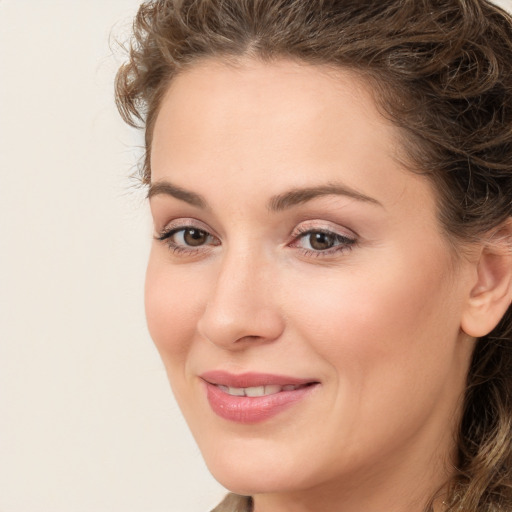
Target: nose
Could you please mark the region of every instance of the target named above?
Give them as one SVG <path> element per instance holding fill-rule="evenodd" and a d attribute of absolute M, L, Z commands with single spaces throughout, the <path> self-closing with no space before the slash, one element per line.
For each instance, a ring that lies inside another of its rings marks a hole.
<path fill-rule="evenodd" d="M 276 287 L 269 264 L 260 262 L 253 256 L 238 253 L 226 257 L 219 265 L 213 276 L 207 301 L 197 326 L 200 335 L 216 345 L 232 350 L 239 350 L 250 344 L 271 342 L 279 338 L 284 329 L 284 319 L 280 311 L 280 305 L 276 303 Z"/>

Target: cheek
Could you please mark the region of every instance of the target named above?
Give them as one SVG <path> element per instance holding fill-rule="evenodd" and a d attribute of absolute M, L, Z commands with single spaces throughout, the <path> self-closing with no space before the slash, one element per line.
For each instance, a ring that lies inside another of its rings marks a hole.
<path fill-rule="evenodd" d="M 453 350 L 459 327 L 456 305 L 451 294 L 449 264 L 442 254 L 432 258 L 404 255 L 394 252 L 387 258 L 376 258 L 378 265 L 365 265 L 328 272 L 312 286 L 307 277 L 295 276 L 293 280 L 299 283 L 304 294 L 288 293 L 289 314 L 294 316 L 303 336 L 314 346 L 316 352 L 333 367 L 338 378 L 356 382 L 362 388 L 370 384 L 378 389 L 384 382 L 398 386 L 408 380 L 420 386 L 423 379 L 444 370 L 448 371 L 450 358 L 448 352 Z M 308 297 L 307 306 L 301 299 L 300 294 Z"/>
<path fill-rule="evenodd" d="M 332 434 L 325 449 L 335 454 L 342 450 L 353 461 L 361 460 L 370 452 L 398 449 L 402 442 L 424 426 L 430 417 L 441 415 L 452 409 L 464 381 L 454 363 L 457 359 L 455 347 L 458 329 L 448 277 L 450 273 L 442 260 L 434 262 L 416 260 L 416 265 L 411 266 L 411 259 L 396 254 L 388 260 L 380 258 L 378 267 L 348 268 L 313 281 L 296 274 L 295 282 L 300 284 L 301 294 L 287 293 L 289 325 L 295 325 L 294 338 L 306 341 L 315 354 L 310 359 L 320 358 L 331 369 L 326 372 L 326 389 L 330 390 L 329 413 Z M 333 467 L 337 464 L 334 456 Z"/>
<path fill-rule="evenodd" d="M 197 288 L 197 282 L 190 278 L 179 266 L 174 268 L 159 255 L 151 254 L 146 274 L 145 293 L 145 306 L 148 328 L 151 336 L 163 360 L 166 367 L 182 363 L 190 349 L 200 311 L 200 292 Z"/>

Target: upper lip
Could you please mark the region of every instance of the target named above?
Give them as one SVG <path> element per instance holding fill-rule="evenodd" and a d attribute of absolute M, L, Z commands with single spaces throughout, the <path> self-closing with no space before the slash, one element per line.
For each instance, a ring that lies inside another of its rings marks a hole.
<path fill-rule="evenodd" d="M 249 372 L 240 374 L 234 374 L 220 370 L 215 370 L 202 373 L 199 377 L 211 384 L 237 388 L 243 388 L 273 385 L 285 386 L 288 385 L 299 386 L 304 384 L 317 383 L 319 380 L 311 379 L 306 379 L 294 377 L 264 373 Z"/>

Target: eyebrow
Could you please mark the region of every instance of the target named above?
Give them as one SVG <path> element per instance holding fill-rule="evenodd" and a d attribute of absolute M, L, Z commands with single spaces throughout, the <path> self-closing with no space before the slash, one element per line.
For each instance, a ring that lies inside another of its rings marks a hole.
<path fill-rule="evenodd" d="M 318 197 L 330 195 L 339 195 L 348 197 L 363 202 L 384 207 L 379 201 L 352 188 L 341 184 L 327 184 L 324 185 L 294 189 L 272 197 L 269 201 L 267 205 L 268 210 L 274 212 L 282 211 L 297 205 L 302 204 Z M 150 185 L 147 196 L 148 199 L 161 194 L 168 195 L 202 209 L 208 209 L 208 204 L 204 197 L 194 192 L 189 191 L 165 181 L 160 181 Z"/>
<path fill-rule="evenodd" d="M 268 204 L 268 210 L 275 212 L 280 211 L 309 201 L 315 198 L 330 195 L 339 195 L 348 197 L 363 202 L 377 205 L 383 207 L 379 201 L 352 188 L 341 184 L 328 184 L 319 186 L 293 189 L 289 191 L 271 198 Z"/>
<path fill-rule="evenodd" d="M 207 208 L 207 202 L 202 196 L 194 192 L 189 191 L 165 181 L 162 181 L 151 184 L 148 191 L 147 198 L 150 199 L 155 196 L 161 194 L 168 195 L 185 202 L 203 209 Z"/>

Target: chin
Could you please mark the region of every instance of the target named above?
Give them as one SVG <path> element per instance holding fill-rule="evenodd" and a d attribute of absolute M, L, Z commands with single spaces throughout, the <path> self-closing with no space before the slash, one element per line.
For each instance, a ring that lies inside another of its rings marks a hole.
<path fill-rule="evenodd" d="M 219 483 L 232 492 L 242 495 L 251 495 L 291 491 L 315 485 L 314 468 L 310 465 L 298 464 L 296 459 L 280 450 L 271 449 L 260 446 L 246 447 L 241 450 L 238 442 L 232 440 L 232 446 L 226 450 L 211 449 L 202 451 L 209 470 Z M 254 440 L 255 445 L 261 444 Z"/>
<path fill-rule="evenodd" d="M 233 493 L 247 496 L 259 494 L 265 494 L 289 491 L 293 490 L 297 485 L 293 476 L 284 471 L 269 471 L 264 468 L 253 469 L 249 472 L 235 465 L 230 468 L 221 468 L 215 467 L 210 470 L 215 479 L 224 487 Z"/>

